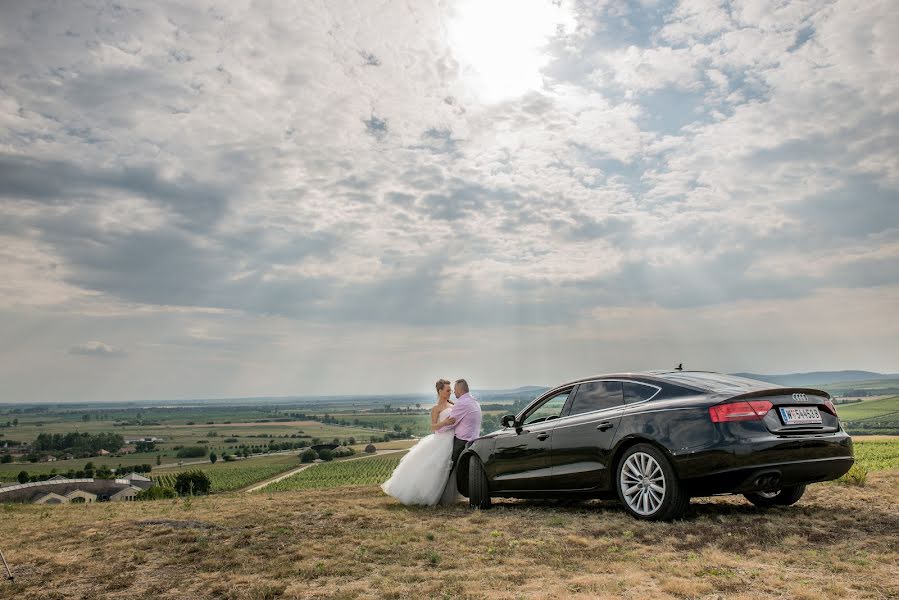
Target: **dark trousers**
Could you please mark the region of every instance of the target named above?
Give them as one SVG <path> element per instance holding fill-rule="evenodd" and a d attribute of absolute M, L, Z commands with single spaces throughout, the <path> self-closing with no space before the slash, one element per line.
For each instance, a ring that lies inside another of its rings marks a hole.
<path fill-rule="evenodd" d="M 454 437 L 452 455 L 451 460 L 454 467 L 459 457 L 463 451 L 467 446 L 469 442 L 466 440 L 461 439 L 457 437 Z"/>

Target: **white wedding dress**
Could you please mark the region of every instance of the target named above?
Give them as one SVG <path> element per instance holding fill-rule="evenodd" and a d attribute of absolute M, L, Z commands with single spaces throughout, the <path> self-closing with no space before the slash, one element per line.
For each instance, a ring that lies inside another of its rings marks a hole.
<path fill-rule="evenodd" d="M 380 486 L 382 490 L 405 505 L 431 505 L 454 503 L 459 497 L 454 478 L 450 479 L 454 435 L 453 431 L 430 434 L 421 439 L 401 460 L 389 479 Z M 437 420 L 445 419 L 449 414 L 451 407 L 442 410 Z"/>

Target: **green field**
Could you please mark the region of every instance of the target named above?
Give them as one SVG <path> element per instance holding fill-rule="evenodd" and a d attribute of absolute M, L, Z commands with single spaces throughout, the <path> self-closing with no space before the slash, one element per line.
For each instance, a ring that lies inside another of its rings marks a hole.
<path fill-rule="evenodd" d="M 253 458 L 231 462 L 219 462 L 215 464 L 199 465 L 183 469 L 169 469 L 152 474 L 152 478 L 162 486 L 174 487 L 175 475 L 184 470 L 201 470 L 209 476 L 212 492 L 224 492 L 238 490 L 296 467 L 300 465 L 296 453 Z"/>
<path fill-rule="evenodd" d="M 295 475 L 266 487 L 260 491 L 267 492 L 325 488 L 361 485 L 377 485 L 387 480 L 401 459 L 402 454 L 398 453 L 380 457 L 376 457 L 315 465 Z"/>
<path fill-rule="evenodd" d="M 392 430 L 396 424 L 403 430 L 410 429 L 413 435 L 422 436 L 430 434 L 430 413 L 382 413 L 372 412 L 363 414 L 335 413 L 330 415 L 341 420 L 346 420 L 356 425 L 384 430 Z M 505 412 L 492 410 L 489 405 L 484 405 L 482 416 L 482 434 L 500 428 L 499 420 Z"/>
<path fill-rule="evenodd" d="M 862 437 L 853 437 L 856 462 L 871 471 L 899 468 L 899 438 L 866 440 Z"/>
<path fill-rule="evenodd" d="M 0 464 L 0 482 L 14 481 L 18 473 L 23 470 L 33 475 L 65 473 L 71 469 L 76 471 L 83 470 L 87 462 L 92 462 L 97 469 L 101 467 L 116 468 L 120 466 L 127 467 L 136 465 L 149 464 L 156 469 L 156 453 L 136 453 L 117 457 L 97 457 L 57 461 L 48 463 L 14 463 Z M 172 456 L 162 458 L 163 465 L 173 463 L 179 460 Z"/>
<path fill-rule="evenodd" d="M 899 379 L 883 379 L 881 380 L 857 381 L 836 383 L 819 386 L 814 386 L 829 392 L 836 397 L 875 396 L 899 394 Z"/>
<path fill-rule="evenodd" d="M 837 405 L 837 412 L 846 429 L 852 434 L 899 434 L 899 396 L 848 404 Z"/>

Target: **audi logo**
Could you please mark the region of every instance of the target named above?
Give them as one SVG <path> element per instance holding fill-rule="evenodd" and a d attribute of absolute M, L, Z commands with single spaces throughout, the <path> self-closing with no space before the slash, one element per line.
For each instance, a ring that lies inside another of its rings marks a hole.
<path fill-rule="evenodd" d="M 792 396 L 793 400 L 797 402 L 807 402 L 808 398 L 806 394 L 804 393 L 793 393 Z"/>

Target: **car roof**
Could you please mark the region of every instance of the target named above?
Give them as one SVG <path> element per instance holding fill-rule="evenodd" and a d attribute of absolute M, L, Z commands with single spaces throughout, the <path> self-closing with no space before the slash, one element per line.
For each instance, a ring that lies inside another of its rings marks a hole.
<path fill-rule="evenodd" d="M 582 378 L 561 385 L 554 388 L 600 379 L 627 379 L 651 383 L 661 381 L 702 391 L 727 394 L 736 394 L 782 387 L 778 385 L 748 378 L 708 371 L 656 370 L 649 371 L 606 374 Z"/>

